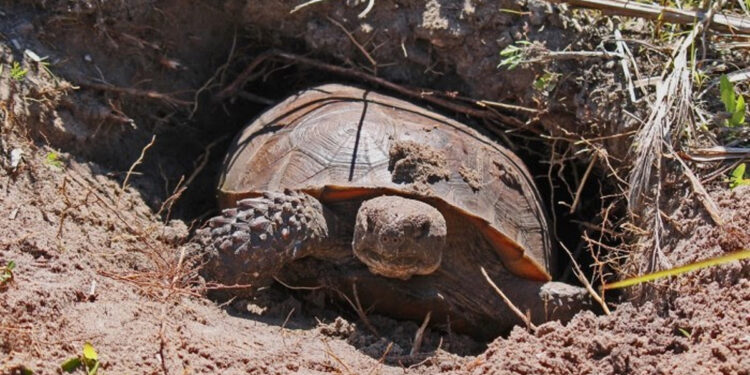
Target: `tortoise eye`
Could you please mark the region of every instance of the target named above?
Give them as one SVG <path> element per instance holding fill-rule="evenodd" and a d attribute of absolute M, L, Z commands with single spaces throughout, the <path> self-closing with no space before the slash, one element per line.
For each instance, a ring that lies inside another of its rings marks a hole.
<path fill-rule="evenodd" d="M 419 230 L 418 233 L 419 233 L 416 238 L 419 239 L 426 237 L 429 234 L 431 226 L 429 221 L 425 221 L 419 226 Z"/>

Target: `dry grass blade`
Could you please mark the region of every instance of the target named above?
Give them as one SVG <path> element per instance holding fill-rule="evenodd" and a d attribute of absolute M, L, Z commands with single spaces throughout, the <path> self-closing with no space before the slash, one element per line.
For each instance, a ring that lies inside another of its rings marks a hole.
<path fill-rule="evenodd" d="M 678 161 L 689 180 L 693 189 L 696 193 L 699 199 L 711 217 L 715 224 L 722 226 L 724 223 L 719 213 L 718 207 L 708 193 L 703 185 L 697 177 L 682 159 L 673 152 L 675 151 L 671 151 L 674 158 Z"/>
<path fill-rule="evenodd" d="M 678 155 L 683 159 L 696 162 L 711 162 L 735 159 L 750 159 L 750 148 L 732 147 L 717 146 L 713 147 L 692 149 L 689 153 L 683 152 L 678 152 Z"/>
<path fill-rule="evenodd" d="M 670 142 L 671 125 L 677 123 L 683 123 L 687 117 L 687 112 L 692 90 L 690 75 L 687 65 L 687 53 L 701 27 L 696 26 L 690 34 L 683 39 L 676 49 L 672 62 L 672 70 L 663 77 L 661 84 L 657 86 L 656 97 L 649 118 L 637 134 L 633 142 L 636 146 L 633 167 L 629 181 L 631 189 L 629 197 L 629 205 L 632 210 L 639 210 L 650 181 L 652 177 L 652 166 L 661 164 L 664 142 Z"/>
<path fill-rule="evenodd" d="M 289 13 L 290 14 L 292 14 L 308 6 L 325 1 L 326 0 L 311 0 L 304 3 L 294 7 Z"/>
<path fill-rule="evenodd" d="M 368 373 L 368 375 L 374 374 L 380 372 L 375 372 L 379 370 L 380 370 L 381 367 L 391 350 L 393 346 L 393 342 L 390 342 L 386 348 L 383 354 L 378 361 L 378 362 Z"/>
<path fill-rule="evenodd" d="M 582 7 L 602 10 L 608 13 L 626 16 L 640 17 L 655 20 L 662 20 L 669 23 L 686 24 L 691 24 L 697 21 L 705 21 L 710 20 L 710 28 L 721 31 L 731 32 L 737 34 L 750 34 L 750 17 L 740 17 L 731 15 L 717 14 L 714 16 L 701 11 L 680 9 L 673 8 L 656 5 L 624 0 L 550 0 L 554 3 L 566 3 L 572 6 Z"/>
<path fill-rule="evenodd" d="M 659 279 L 667 277 L 679 275 L 684 273 L 731 262 L 746 259 L 750 259 L 750 249 L 746 249 L 741 251 L 722 256 L 717 257 L 666 270 L 656 272 L 637 277 L 627 279 L 617 282 L 604 285 L 603 289 L 607 290 L 621 288 Z"/>
<path fill-rule="evenodd" d="M 569 213 L 573 214 L 577 207 L 580 200 L 581 195 L 586 182 L 593 168 L 597 161 L 598 157 L 598 153 L 594 152 L 592 156 L 591 160 L 581 180 L 577 189 L 574 200 L 570 207 Z"/>
<path fill-rule="evenodd" d="M 330 347 L 330 346 L 326 340 L 321 340 L 324 344 L 326 348 L 325 353 L 335 360 L 337 362 L 345 369 L 347 374 L 353 374 L 353 373 L 350 367 L 338 356 L 334 353 Z"/>
<path fill-rule="evenodd" d="M 381 337 L 379 333 L 375 327 L 370 321 L 367 316 L 365 311 L 361 305 L 357 292 L 356 283 L 352 284 L 353 293 L 356 303 L 349 298 L 346 294 L 338 290 L 333 289 L 346 300 L 355 311 L 366 327 L 371 333 L 377 337 Z"/>
<path fill-rule="evenodd" d="M 481 272 L 487 281 L 490 285 L 503 300 L 507 305 L 527 327 L 532 332 L 537 330 L 537 328 L 523 312 L 516 306 L 512 302 L 492 280 L 489 276 L 484 268 L 480 267 Z"/>

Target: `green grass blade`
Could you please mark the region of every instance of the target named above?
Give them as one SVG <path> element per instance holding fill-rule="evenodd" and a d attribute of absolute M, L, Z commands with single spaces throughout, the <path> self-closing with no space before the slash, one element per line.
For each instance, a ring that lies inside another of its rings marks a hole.
<path fill-rule="evenodd" d="M 741 251 L 717 257 L 670 269 L 652 273 L 637 277 L 630 278 L 613 283 L 604 285 L 603 289 L 608 290 L 622 288 L 638 284 L 684 273 L 701 269 L 734 261 L 750 258 L 750 249 L 746 249 Z"/>
<path fill-rule="evenodd" d="M 736 104 L 735 102 L 736 107 L 730 119 L 730 123 L 734 126 L 740 126 L 745 123 L 745 119 L 746 105 L 744 99 L 745 98 L 741 95 L 737 97 Z"/>
<path fill-rule="evenodd" d="M 61 367 L 62 371 L 67 372 L 72 372 L 74 371 L 82 365 L 81 359 L 78 357 L 72 357 L 62 363 L 60 367 Z"/>
<path fill-rule="evenodd" d="M 736 101 L 735 97 L 734 88 L 732 84 L 726 75 L 722 75 L 720 78 L 720 97 L 722 102 L 725 106 L 725 109 L 727 112 L 734 113 L 736 106 Z"/>

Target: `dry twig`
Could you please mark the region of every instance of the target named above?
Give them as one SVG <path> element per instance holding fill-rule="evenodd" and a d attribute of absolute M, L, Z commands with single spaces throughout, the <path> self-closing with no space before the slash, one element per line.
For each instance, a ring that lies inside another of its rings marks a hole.
<path fill-rule="evenodd" d="M 574 274 L 583 285 L 594 300 L 599 303 L 603 310 L 606 315 L 610 315 L 611 313 L 602 296 L 596 293 L 592 286 L 583 273 L 570 250 L 561 242 L 558 242 L 561 246 L 568 255 L 574 268 Z"/>
<path fill-rule="evenodd" d="M 431 316 L 431 311 L 429 311 L 424 318 L 423 322 L 419 328 L 416 332 L 413 345 L 409 355 L 413 356 L 420 352 L 421 347 L 425 331 L 429 323 Z"/>
<path fill-rule="evenodd" d="M 516 314 L 519 319 L 524 322 L 527 328 L 528 329 L 533 332 L 537 330 L 537 328 L 523 312 L 519 308 L 515 306 L 512 302 L 492 280 L 487 273 L 484 267 L 480 267 L 481 272 L 487 281 L 490 285 L 503 300 L 515 315 Z"/>
<path fill-rule="evenodd" d="M 371 56 L 367 51 L 342 24 L 328 16 L 326 18 L 332 23 L 342 30 L 347 36 L 350 40 L 362 53 L 370 63 L 372 65 L 373 69 L 377 69 L 377 63 Z"/>

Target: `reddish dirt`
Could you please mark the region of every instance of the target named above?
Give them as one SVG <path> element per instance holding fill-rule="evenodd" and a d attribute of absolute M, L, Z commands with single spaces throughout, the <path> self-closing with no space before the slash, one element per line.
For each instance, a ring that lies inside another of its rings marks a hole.
<path fill-rule="evenodd" d="M 0 176 L 0 214 L 4 223 L 0 230 L 0 266 L 12 260 L 16 262 L 15 279 L 0 292 L 0 373 L 10 373 L 24 365 L 38 373 L 54 373 L 64 360 L 79 353 L 84 342 L 90 341 L 100 353 L 104 373 L 217 373 L 286 373 L 296 371 L 307 373 L 341 372 L 347 368 L 365 371 L 380 368 L 383 373 L 400 373 L 400 366 L 384 366 L 378 362 L 389 342 L 360 332 L 355 325 L 338 318 L 317 323 L 301 310 L 301 303 L 290 296 L 265 311 L 256 306 L 239 316 L 236 303 L 226 311 L 189 289 L 190 272 L 180 273 L 175 288 L 169 288 L 168 269 L 176 266 L 180 252 L 177 244 L 188 234 L 185 225 L 175 220 L 167 227 L 158 220 L 136 192 L 129 188 L 121 194 L 121 187 L 101 174 L 107 172 L 95 164 L 64 159 L 62 168 L 50 165 L 45 157 L 50 150 L 23 143 L 7 142 L 24 149 L 26 156 L 15 176 Z M 406 350 L 416 329 L 414 325 L 393 325 L 393 337 L 400 337 Z M 459 363 L 463 360 L 444 353 L 436 357 Z M 425 344 L 426 349 L 434 348 L 438 342 L 430 337 Z M 403 355 L 398 343 L 390 350 Z"/>
<path fill-rule="evenodd" d="M 539 1 L 465 2 L 459 7 L 442 0 L 422 3 L 379 0 L 366 20 L 357 19 L 365 3 L 325 1 L 290 16 L 289 10 L 300 2 L 226 0 L 217 5 L 186 0 L 122 2 L 5 0 L 0 13 L 0 213 L 0 267 L 15 261 L 14 280 L 0 285 L 0 374 L 20 374 L 25 367 L 37 374 L 57 374 L 62 361 L 80 353 L 83 342 L 91 342 L 100 354 L 102 373 L 187 374 L 240 373 L 347 373 L 684 374 L 706 373 L 743 374 L 750 373 L 750 261 L 736 262 L 661 281 L 640 290 L 629 302 L 612 297 L 612 316 L 581 313 L 565 326 L 551 321 L 532 334 L 520 328 L 486 345 L 466 337 L 428 328 L 419 355 L 409 356 L 418 325 L 373 315 L 367 317 L 380 334 L 375 336 L 348 306 L 334 305 L 314 294 L 274 287 L 254 300 L 236 299 L 221 305 L 205 297 L 205 283 L 197 276 L 193 259 L 180 258 L 192 226 L 214 211 L 213 186 L 226 139 L 269 102 L 322 80 L 340 79 L 301 69 L 294 82 L 265 81 L 261 73 L 239 102 L 213 103 L 208 96 L 229 84 L 236 73 L 222 64 L 242 65 L 268 46 L 330 55 L 352 66 L 371 67 L 349 37 L 362 41 L 382 66 L 381 76 L 402 83 L 519 104 L 547 110 L 538 123 L 553 134 L 566 126 L 592 129 L 589 135 L 620 134 L 637 126 L 620 104 L 625 91 L 611 89 L 623 83 L 613 61 L 556 62 L 551 69 L 563 78 L 549 94 L 529 89 L 545 67 L 497 72 L 498 51 L 519 40 L 543 41 L 551 49 L 593 50 L 600 42 L 585 19 L 573 19 L 559 8 Z M 673 195 L 674 208 L 662 207 L 666 234 L 658 257 L 662 266 L 675 266 L 746 248 L 750 242 L 750 186 L 730 190 L 718 182 L 710 187 L 726 224 L 718 229 L 692 196 Z M 600 145 L 612 155 L 625 156 L 630 144 L 612 136 Z M 127 171 L 154 134 L 159 138 L 122 188 Z M 20 79 L 9 77 L 13 61 L 30 71 Z M 262 73 L 287 69 L 279 63 L 264 67 Z M 663 66 L 655 63 L 644 76 L 658 75 Z M 345 33 L 325 16 L 340 21 L 352 35 Z M 176 191 L 181 194 L 173 207 L 168 199 Z M 649 259 L 633 259 L 635 270 Z M 26 50 L 48 59 L 36 62 Z M 188 178 L 186 191 L 174 187 Z M 24 157 L 15 165 L 19 149 Z"/>
<path fill-rule="evenodd" d="M 750 374 L 750 358 L 746 355 L 750 347 L 750 280 L 750 262 L 744 261 L 694 272 L 659 282 L 647 298 L 653 300 L 642 305 L 620 304 L 611 316 L 597 317 L 590 313 L 581 313 L 564 327 L 557 323 L 546 323 L 534 335 L 517 327 L 507 339 L 500 339 L 490 344 L 488 350 L 467 366 L 476 374 L 504 372 L 523 374 L 562 374 L 566 373 L 589 374 Z M 666 250 L 667 260 L 676 266 L 739 250 L 748 245 L 750 234 L 750 185 L 729 190 L 716 191 L 712 195 L 720 207 L 725 227 L 720 229 L 707 222 L 705 215 L 687 214 L 683 210 L 675 214 L 677 225 L 683 226 L 684 234 L 673 248 Z"/>
<path fill-rule="evenodd" d="M 2 195 L 0 214 L 5 223 L 0 229 L 0 264 L 16 261 L 15 280 L 0 291 L 0 373 L 10 373 L 24 365 L 40 373 L 54 373 L 62 361 L 77 354 L 85 341 L 93 343 L 100 354 L 104 373 L 138 372 L 143 373 L 291 373 L 367 372 L 388 373 L 592 373 L 603 374 L 650 373 L 690 374 L 699 373 L 748 374 L 750 290 L 747 261 L 677 277 L 667 283 L 674 296 L 668 303 L 636 305 L 621 303 L 610 317 L 582 313 L 565 326 L 553 322 L 542 325 L 534 335 L 517 327 L 508 338 L 498 338 L 479 357 L 459 356 L 438 349 L 442 334 L 431 332 L 423 345 L 425 354 L 410 358 L 408 354 L 417 324 L 370 317 L 382 332 L 380 339 L 329 310 L 316 322 L 308 305 L 283 292 L 267 301 L 235 301 L 227 310 L 194 293 L 198 290 L 190 287 L 191 272 L 178 273 L 178 282 L 171 288 L 160 285 L 178 260 L 179 244 L 188 232 L 179 220 L 164 226 L 131 188 L 124 189 L 104 176 L 107 171 L 94 163 L 80 163 L 63 155 L 60 168 L 46 160 L 48 149 L 23 142 L 13 135 L 7 143 L 23 149 L 26 155 L 16 174 L 0 176 Z M 750 186 L 714 194 L 731 229 L 731 236 L 697 218 L 680 218 L 683 223 L 694 222 L 694 228 L 667 256 L 677 264 L 736 250 L 749 234 Z M 468 340 L 452 340 L 452 351 L 461 351 L 459 345 L 477 345 Z M 385 364 L 379 360 L 394 340 Z M 400 364 L 417 366 L 408 370 Z"/>
<path fill-rule="evenodd" d="M 394 143 L 389 151 L 389 170 L 391 170 L 393 181 L 399 183 L 412 183 L 425 184 L 445 179 L 448 180 L 450 176 L 450 171 L 447 167 L 447 161 L 444 153 L 429 146 L 416 143 L 412 141 L 399 141 Z"/>

